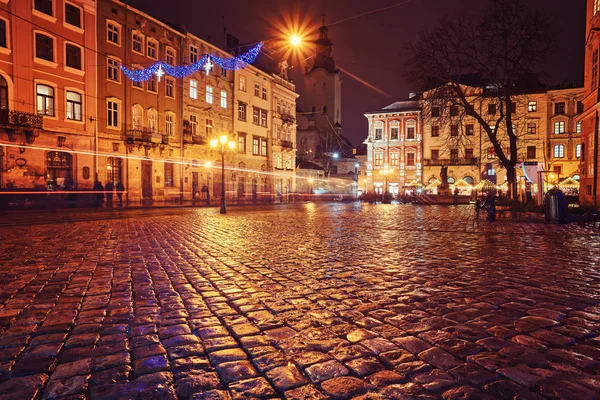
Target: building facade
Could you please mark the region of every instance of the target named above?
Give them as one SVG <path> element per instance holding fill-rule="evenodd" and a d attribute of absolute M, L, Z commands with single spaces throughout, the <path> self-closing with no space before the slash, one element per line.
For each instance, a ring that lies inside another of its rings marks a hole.
<path fill-rule="evenodd" d="M 142 69 L 160 60 L 164 60 L 175 65 L 180 65 L 182 43 L 185 38 L 183 34 L 158 20 L 117 0 L 99 0 L 98 4 L 98 63 L 99 69 L 98 82 L 98 116 L 96 127 L 98 133 L 97 179 L 101 182 L 122 182 L 127 192 L 127 201 L 173 200 L 179 198 L 183 185 L 181 142 L 181 80 L 166 76 L 159 80 L 156 75 L 146 82 L 136 82 L 126 77 L 119 68 L 121 64 L 134 69 Z"/>
<path fill-rule="evenodd" d="M 550 172 L 552 182 L 559 182 L 569 177 L 579 182 L 581 173 L 580 168 L 581 153 L 582 147 L 581 143 L 582 123 L 579 119 L 583 109 L 584 88 L 567 88 L 569 89 L 548 90 L 548 124 L 546 154 L 546 170 Z"/>
<path fill-rule="evenodd" d="M 69 190 L 91 189 L 96 165 L 93 153 L 95 143 L 97 54 L 96 49 L 96 11 L 95 2 L 90 0 L 26 0 L 18 1 L 0 2 L 0 120 L 0 189 L 52 190 L 56 187 Z"/>
<path fill-rule="evenodd" d="M 96 182 L 124 185 L 128 202 L 186 200 L 219 196 L 224 185 L 227 197 L 241 200 L 274 199 L 295 191 L 296 94 L 283 63 L 278 75 L 275 68 L 248 66 L 233 72 L 208 61 L 202 69 L 184 77 L 154 74 L 147 80 L 138 79 L 120 67 L 134 71 L 144 69 L 160 61 L 176 67 L 192 65 L 206 55 L 227 58 L 232 55 L 198 38 L 180 26 L 170 25 L 119 0 L 23 0 L 0 3 L 0 46 L 0 189 L 61 190 L 92 190 Z M 209 140 L 223 135 L 236 142 L 236 148 L 225 156 L 226 182 L 221 182 L 221 158 L 219 152 L 209 147 Z"/>
<path fill-rule="evenodd" d="M 583 105 L 584 111 L 578 120 L 582 122 L 581 133 L 581 158 L 580 173 L 581 177 L 580 184 L 580 205 L 597 208 L 600 204 L 600 193 L 598 189 L 600 185 L 600 175 L 598 171 L 599 146 L 600 104 L 599 79 L 600 47 L 600 2 L 593 0 L 587 0 L 586 13 L 586 38 L 584 72 L 584 92 Z"/>
<path fill-rule="evenodd" d="M 381 194 L 387 192 L 393 195 L 403 195 L 407 191 L 414 190 L 422 180 L 423 168 L 423 124 L 421 106 L 416 98 L 403 101 L 398 101 L 378 111 L 364 114 L 368 120 L 368 136 L 364 143 L 367 147 L 366 174 L 366 186 L 370 192 Z"/>

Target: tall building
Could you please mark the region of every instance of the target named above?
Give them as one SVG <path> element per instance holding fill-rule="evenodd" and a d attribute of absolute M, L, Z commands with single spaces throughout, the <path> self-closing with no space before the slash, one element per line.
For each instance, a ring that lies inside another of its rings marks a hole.
<path fill-rule="evenodd" d="M 95 2 L 91 0 L 0 1 L 0 187 L 9 189 L 46 190 L 59 186 L 69 189 L 91 189 L 96 168 L 93 152 L 95 144 L 94 135 L 97 123 L 96 106 L 97 93 L 96 10 Z M 72 149 L 85 150 L 77 152 Z"/>
<path fill-rule="evenodd" d="M 422 110 L 417 98 L 402 101 L 398 101 L 378 111 L 366 113 L 369 131 L 365 143 L 367 147 L 366 174 L 366 184 L 367 190 L 380 194 L 387 192 L 393 195 L 404 194 L 406 190 L 414 190 L 417 182 L 422 183 L 422 137 L 423 129 Z"/>
<path fill-rule="evenodd" d="M 580 205 L 585 206 L 591 206 L 597 208 L 600 204 L 600 175 L 598 169 L 599 159 L 599 132 L 600 118 L 599 114 L 600 108 L 599 74 L 600 30 L 600 3 L 596 0 L 587 0 L 586 17 L 586 39 L 584 73 L 584 95 L 583 104 L 584 112 L 578 120 L 582 122 L 581 133 L 581 156 Z"/>
<path fill-rule="evenodd" d="M 126 77 L 120 69 L 120 64 L 135 69 L 142 69 L 160 60 L 178 66 L 182 61 L 181 47 L 185 38 L 184 34 L 153 17 L 119 1 L 99 0 L 97 4 L 98 10 L 98 72 L 98 117 L 96 124 L 98 139 L 97 178 L 100 182 L 122 182 L 127 192 L 127 201 L 176 200 L 182 191 L 183 178 L 181 144 L 181 81 L 169 76 L 160 79 L 155 75 L 145 82 L 137 82 Z"/>
<path fill-rule="evenodd" d="M 224 186 L 227 198 L 242 201 L 282 198 L 295 190 L 296 89 L 287 76 L 287 66 L 275 67 L 276 60 L 232 71 L 221 67 L 232 55 L 193 35 L 181 26 L 171 25 L 117 0 L 25 0 L 0 3 L 0 189 L 59 190 L 91 190 L 96 180 L 104 184 L 122 182 L 126 190 L 126 202 L 198 199 L 209 194 L 218 198 Z M 173 76 L 167 74 L 139 72 L 161 61 L 174 67 L 191 66 L 209 55 L 213 57 L 194 72 Z M 209 146 L 209 140 L 224 135 L 236 142 L 236 148 L 225 157 L 226 181 L 221 183 L 221 155 Z"/>
<path fill-rule="evenodd" d="M 551 182 L 559 182 L 570 176 L 576 181 L 580 181 L 580 163 L 582 152 L 581 138 L 582 128 L 582 122 L 577 119 L 583 110 L 584 89 L 580 87 L 563 89 L 551 90 L 547 91 L 548 112 L 547 137 L 545 157 L 546 170 L 551 172 Z"/>

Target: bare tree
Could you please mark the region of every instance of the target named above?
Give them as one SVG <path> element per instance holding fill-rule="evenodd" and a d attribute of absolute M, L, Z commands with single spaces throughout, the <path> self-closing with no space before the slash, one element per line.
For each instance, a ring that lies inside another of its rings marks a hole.
<path fill-rule="evenodd" d="M 412 45 L 407 66 L 407 77 L 412 81 L 428 89 L 423 95 L 426 108 L 436 107 L 445 110 L 452 106 L 459 106 L 459 115 L 446 117 L 445 121 L 469 118 L 477 122 L 486 134 L 501 165 L 505 168 L 512 195 L 516 195 L 516 173 L 515 168 L 519 161 L 517 141 L 519 136 L 512 110 L 521 99 L 522 78 L 533 76 L 541 70 L 542 64 L 554 47 L 554 37 L 549 20 L 541 11 L 527 9 L 520 0 L 491 0 L 490 5 L 479 21 L 460 15 L 442 20 L 437 30 L 423 32 L 417 43 Z M 495 113 L 488 112 L 488 104 L 493 104 Z M 431 112 L 424 111 L 424 116 L 431 116 Z"/>

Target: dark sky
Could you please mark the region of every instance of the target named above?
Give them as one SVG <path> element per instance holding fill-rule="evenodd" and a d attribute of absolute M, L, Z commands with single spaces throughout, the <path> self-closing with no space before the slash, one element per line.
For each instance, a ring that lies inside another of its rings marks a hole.
<path fill-rule="evenodd" d="M 328 33 L 334 45 L 334 58 L 339 66 L 387 93 L 389 97 L 377 92 L 347 75 L 343 75 L 342 94 L 342 115 L 343 133 L 356 145 L 362 142 L 366 136 L 367 125 L 363 113 L 378 109 L 397 100 L 405 98 L 414 87 L 403 79 L 402 72 L 405 55 L 405 46 L 411 41 L 416 41 L 421 31 L 426 28 L 434 28 L 441 17 L 459 12 L 477 15 L 486 7 L 487 2 L 483 0 L 412 0 L 403 5 L 384 11 L 367 15 L 331 26 Z M 283 16 L 298 13 L 318 28 L 322 13 L 326 13 L 326 22 L 331 23 L 375 9 L 399 3 L 398 0 L 212 0 L 129 0 L 130 4 L 164 20 L 185 25 L 189 31 L 223 48 L 223 15 L 228 32 L 236 36 L 244 43 L 270 39 L 274 36 L 274 26 L 283 23 Z M 551 18 L 557 34 L 558 47 L 549 59 L 542 82 L 553 85 L 563 81 L 581 81 L 583 72 L 583 55 L 585 35 L 585 0 L 521 0 L 531 7 L 544 7 Z"/>

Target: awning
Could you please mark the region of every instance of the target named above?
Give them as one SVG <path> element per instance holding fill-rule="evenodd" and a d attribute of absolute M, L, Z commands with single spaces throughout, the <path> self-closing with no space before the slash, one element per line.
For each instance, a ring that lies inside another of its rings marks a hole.
<path fill-rule="evenodd" d="M 497 190 L 498 187 L 492 182 L 488 180 L 485 179 L 481 181 L 478 184 L 473 187 L 473 190 L 481 191 L 492 190 Z"/>
<path fill-rule="evenodd" d="M 565 179 L 557 185 L 560 189 L 579 189 L 580 185 L 579 182 L 574 179 L 570 177 Z"/>

